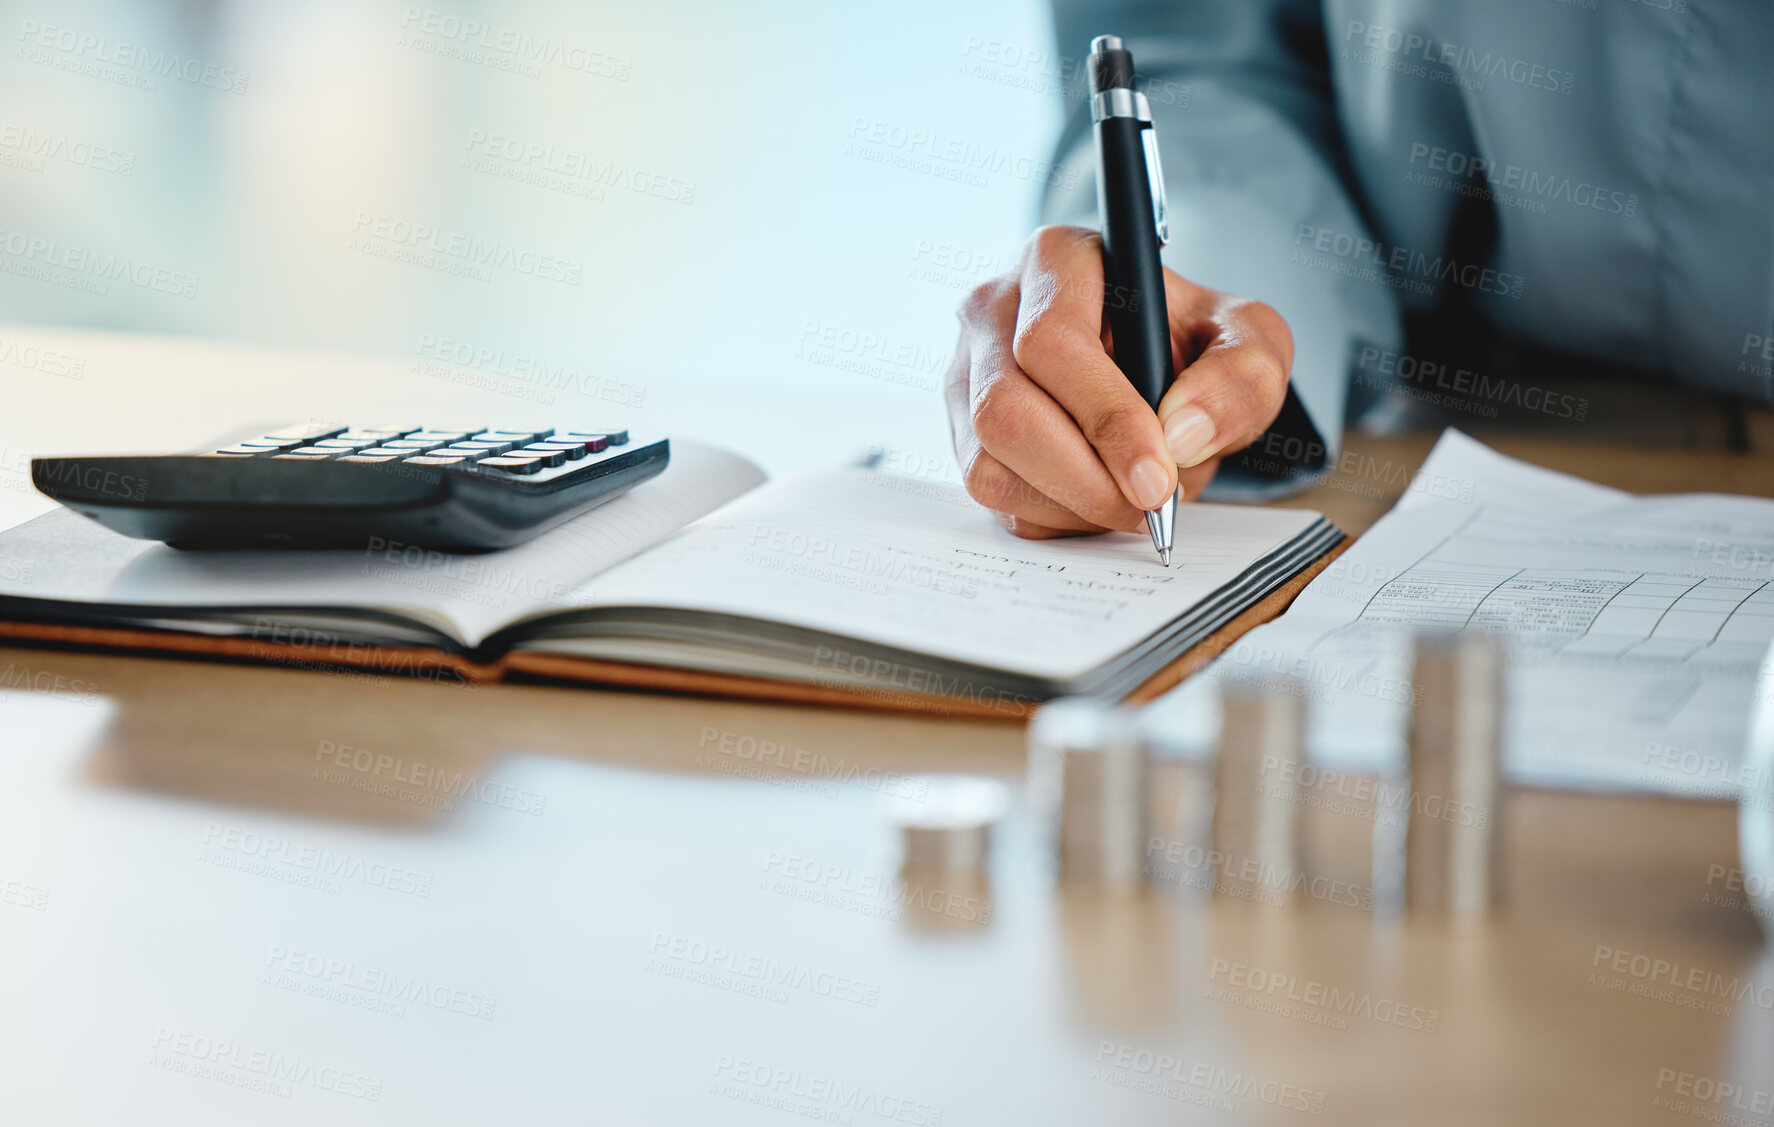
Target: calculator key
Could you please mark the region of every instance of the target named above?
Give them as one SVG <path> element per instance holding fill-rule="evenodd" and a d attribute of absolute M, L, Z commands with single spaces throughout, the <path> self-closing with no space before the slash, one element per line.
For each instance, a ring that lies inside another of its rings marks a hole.
<path fill-rule="evenodd" d="M 237 453 L 227 450 L 221 450 L 217 451 L 196 455 L 200 457 L 231 458 L 247 458 L 254 455 Z"/>
<path fill-rule="evenodd" d="M 289 439 L 274 439 L 266 437 L 244 440 L 236 445 L 264 450 L 286 450 L 309 444 L 305 440 Z"/>
<path fill-rule="evenodd" d="M 600 452 L 607 447 L 608 441 L 604 436 L 576 435 L 565 436 L 558 434 L 549 440 L 551 444 L 564 446 L 570 444 L 575 445 L 587 453 L 595 453 Z"/>
<path fill-rule="evenodd" d="M 274 453 L 281 449 L 276 447 L 268 448 L 258 447 L 243 444 L 222 448 L 214 453 L 220 454 L 241 455 L 253 456 Z"/>
<path fill-rule="evenodd" d="M 480 458 L 475 464 L 478 468 L 495 469 L 510 473 L 527 475 L 537 473 L 542 467 L 540 459 L 526 456 L 497 456 Z"/>
<path fill-rule="evenodd" d="M 568 458 L 567 452 L 560 449 L 533 444 L 513 452 L 513 456 L 526 457 L 535 457 L 547 467 L 552 468 L 562 465 Z"/>
<path fill-rule="evenodd" d="M 354 452 L 363 448 L 376 445 L 376 440 L 366 440 L 356 441 L 340 439 L 330 439 L 318 441 L 312 444 L 312 448 Z"/>
<path fill-rule="evenodd" d="M 433 441 L 441 445 L 466 439 L 473 431 L 459 430 L 435 430 L 427 429 L 404 436 L 409 440 L 420 441 Z"/>
<path fill-rule="evenodd" d="M 345 450 L 331 449 L 313 446 L 296 448 L 287 453 L 295 455 L 331 457 L 344 453 L 355 452 L 349 449 Z"/>
<path fill-rule="evenodd" d="M 443 445 L 442 441 L 417 440 L 413 439 L 397 439 L 388 441 L 382 444 L 381 448 L 388 450 L 401 450 L 409 453 L 429 451 Z"/>
<path fill-rule="evenodd" d="M 558 450 L 564 453 L 568 460 L 577 460 L 586 456 L 588 452 L 586 444 L 582 442 L 564 442 L 549 440 L 549 441 L 534 443 L 522 449 L 529 451 Z"/>
<path fill-rule="evenodd" d="M 304 441 L 314 441 L 333 437 L 345 431 L 345 426 L 332 426 L 311 424 L 295 424 L 268 432 L 265 437 L 269 439 L 278 440 L 288 439 Z"/>
<path fill-rule="evenodd" d="M 342 433 L 336 439 L 340 441 L 355 441 L 365 445 L 371 445 L 388 440 L 402 438 L 402 433 L 397 431 L 353 429 Z"/>
<path fill-rule="evenodd" d="M 517 446 L 516 442 L 495 442 L 465 441 L 452 444 L 444 449 L 472 455 L 494 456 L 503 455 Z"/>
<path fill-rule="evenodd" d="M 363 454 L 353 454 L 337 458 L 335 461 L 351 463 L 369 463 L 378 464 L 391 462 L 397 460 L 397 455 L 391 453 L 383 455 Z"/>
<path fill-rule="evenodd" d="M 466 459 L 462 457 L 431 455 L 416 455 L 404 459 L 403 464 L 434 466 L 454 465 L 463 463 Z"/>
<path fill-rule="evenodd" d="M 624 445 L 630 440 L 627 430 L 619 430 L 611 432 L 598 432 L 576 431 L 568 432 L 556 435 L 557 440 L 583 440 L 588 442 L 600 440 L 605 444 L 592 448 L 594 452 L 603 449 L 605 445 L 612 446 L 619 446 Z"/>
<path fill-rule="evenodd" d="M 277 460 L 325 460 L 330 457 L 331 453 L 313 454 L 306 454 L 298 452 L 279 454 L 271 456 Z"/>
<path fill-rule="evenodd" d="M 528 431 L 484 431 L 471 437 L 470 441 L 483 442 L 504 442 L 520 445 L 534 441 L 538 436 L 536 432 Z"/>

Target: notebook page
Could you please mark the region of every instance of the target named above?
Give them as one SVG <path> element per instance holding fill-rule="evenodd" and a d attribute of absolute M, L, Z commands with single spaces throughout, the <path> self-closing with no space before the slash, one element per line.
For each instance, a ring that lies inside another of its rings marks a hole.
<path fill-rule="evenodd" d="M 1774 501 L 1721 494 L 1638 497 L 1519 463 L 1450 431 L 1418 473 L 1461 486 L 1436 498 L 1416 489 L 1299 596 L 1286 615 L 1248 634 L 1211 670 L 1215 676 L 1254 677 L 1278 672 L 1303 679 L 1313 703 L 1309 748 L 1318 762 L 1354 770 L 1391 771 L 1402 765 L 1409 696 L 1408 633 L 1423 628 L 1490 630 L 1505 637 L 1511 651 L 1505 753 L 1512 778 L 1539 783 L 1734 797 L 1756 677 L 1774 634 Z M 1204 680 L 1154 704 L 1148 720 L 1160 737 L 1184 751 L 1212 739 L 1201 728 Z"/>
<path fill-rule="evenodd" d="M 1117 534 L 1046 541 L 1025 541 L 1007 533 L 960 489 L 860 468 L 801 475 L 772 483 L 671 538 L 642 558 L 613 568 L 570 597 L 589 606 L 657 606 L 720 612 L 771 620 L 1030 676 L 1064 678 L 1086 672 L 1130 648 L 1316 522 L 1317 514 L 1301 511 L 1191 504 L 1179 511 L 1176 553 L 1168 570 L 1158 562 L 1147 535 Z"/>
<path fill-rule="evenodd" d="M 0 533 L 0 596 L 169 607 L 347 607 L 390 610 L 443 624 L 461 641 L 472 646 L 513 619 L 565 604 L 566 594 L 603 569 L 639 553 L 763 481 L 762 471 L 738 455 L 695 443 L 673 441 L 670 464 L 662 474 L 536 538 L 511 549 L 479 554 L 448 554 L 390 545 L 379 550 L 180 551 L 155 542 L 128 538 L 62 508 Z"/>

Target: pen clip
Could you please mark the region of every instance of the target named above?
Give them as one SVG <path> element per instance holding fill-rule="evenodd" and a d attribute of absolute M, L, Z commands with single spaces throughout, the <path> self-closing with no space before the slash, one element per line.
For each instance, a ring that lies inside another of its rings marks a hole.
<path fill-rule="evenodd" d="M 1142 142 L 1154 214 L 1155 227 L 1159 245 L 1167 245 L 1170 240 L 1167 201 L 1155 130 L 1148 120 L 1141 130 Z"/>

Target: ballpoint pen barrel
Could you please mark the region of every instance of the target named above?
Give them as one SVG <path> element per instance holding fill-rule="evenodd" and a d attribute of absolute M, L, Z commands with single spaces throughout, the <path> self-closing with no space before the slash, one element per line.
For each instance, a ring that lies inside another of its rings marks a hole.
<path fill-rule="evenodd" d="M 1159 244 L 1142 139 L 1142 122 L 1117 116 L 1095 123 L 1099 170 L 1098 197 L 1102 228 L 1105 279 L 1104 313 L 1110 327 L 1115 362 L 1149 405 L 1155 409 L 1172 381 L 1170 340 L 1162 270 L 1156 250 Z"/>
<path fill-rule="evenodd" d="M 1168 236 L 1161 176 L 1147 102 L 1136 90 L 1133 60 L 1120 38 L 1102 35 L 1093 40 L 1090 59 L 1091 103 L 1098 170 L 1097 190 L 1102 233 L 1104 278 L 1103 307 L 1115 363 L 1146 403 L 1156 411 L 1174 376 L 1160 247 Z M 1165 566 L 1169 566 L 1174 530 L 1176 495 L 1147 517 L 1154 547 Z"/>

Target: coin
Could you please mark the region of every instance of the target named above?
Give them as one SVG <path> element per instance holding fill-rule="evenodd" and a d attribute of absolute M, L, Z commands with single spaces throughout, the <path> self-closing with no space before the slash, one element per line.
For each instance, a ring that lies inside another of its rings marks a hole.
<path fill-rule="evenodd" d="M 1408 909 L 1464 916 L 1480 915 L 1495 904 L 1501 893 L 1500 805 L 1503 798 L 1501 761 L 1505 678 L 1503 649 L 1496 639 L 1477 630 L 1454 633 L 1426 633 L 1416 637 L 1412 681 L 1413 705 L 1408 742 L 1408 804 L 1403 848 L 1405 905 Z"/>
<path fill-rule="evenodd" d="M 1144 851 L 1148 835 L 1149 771 L 1147 750 L 1126 710 L 1103 702 L 1078 697 L 1049 703 L 1037 712 L 1030 725 L 1029 788 L 1032 805 L 1063 879 L 1121 888 L 1137 887 L 1144 881 Z"/>
<path fill-rule="evenodd" d="M 1287 893 L 1302 870 L 1298 768 L 1304 757 L 1306 713 L 1302 695 L 1279 685 L 1255 685 L 1229 679 L 1221 682 L 1221 731 L 1215 765 L 1215 791 L 1212 821 L 1212 845 L 1219 867 L 1214 888 L 1244 899 L 1270 900 Z"/>
<path fill-rule="evenodd" d="M 965 776 L 931 776 L 911 780 L 904 793 L 887 799 L 887 816 L 901 831 L 902 871 L 972 875 L 984 873 L 988 857 L 991 831 L 1008 810 L 1008 793 L 1003 784 L 993 779 Z"/>

